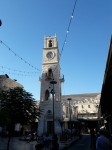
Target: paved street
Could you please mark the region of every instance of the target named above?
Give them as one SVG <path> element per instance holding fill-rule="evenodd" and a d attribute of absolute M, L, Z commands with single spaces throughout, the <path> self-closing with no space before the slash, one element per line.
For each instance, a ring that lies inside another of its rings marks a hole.
<path fill-rule="evenodd" d="M 21 141 L 17 138 L 12 138 L 10 144 L 10 150 L 35 150 L 35 147 L 36 141 L 28 143 L 24 141 Z M 0 138 L 0 150 L 7 150 L 7 138 Z"/>
<path fill-rule="evenodd" d="M 90 146 L 91 143 L 91 139 L 90 135 L 86 134 L 84 134 L 81 139 L 74 143 L 69 149 L 70 150 L 92 150 Z"/>
<path fill-rule="evenodd" d="M 35 141 L 31 142 L 27 143 L 29 142 L 19 140 L 19 138 L 12 138 L 10 144 L 10 150 L 35 150 L 35 146 L 37 142 Z M 7 143 L 8 139 L 6 138 L 0 138 L 0 150 L 7 150 Z M 59 148 L 60 150 L 64 149 L 64 148 L 69 146 L 70 145 L 72 141 L 71 140 L 69 141 L 62 143 L 64 142 L 60 143 L 62 142 L 59 142 Z M 74 141 L 78 139 L 78 137 L 74 137 L 72 140 Z"/>
<path fill-rule="evenodd" d="M 77 140 L 76 141 L 77 142 L 73 142 L 71 146 L 69 147 L 70 142 L 67 143 L 69 144 L 65 143 L 65 145 L 60 143 L 60 149 L 64 149 L 62 148 L 69 150 L 75 150 L 73 149 L 78 150 L 94 150 L 92 149 L 91 149 L 90 145 L 91 143 L 91 139 L 90 135 L 86 134 L 84 134 L 81 139 Z M 30 142 L 30 143 L 23 141 L 19 140 L 19 138 L 12 138 L 10 144 L 10 150 L 35 150 L 36 141 Z M 7 150 L 7 143 L 8 139 L 6 138 L 0 138 L 0 150 Z M 77 139 L 77 137 L 75 138 Z M 64 148 L 65 147 L 67 148 Z"/>

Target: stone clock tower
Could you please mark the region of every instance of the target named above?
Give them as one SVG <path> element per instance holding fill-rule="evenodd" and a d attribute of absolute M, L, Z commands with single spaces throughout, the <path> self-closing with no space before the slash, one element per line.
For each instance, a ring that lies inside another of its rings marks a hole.
<path fill-rule="evenodd" d="M 40 134 L 45 133 L 47 132 L 52 134 L 53 132 L 53 124 L 55 133 L 60 133 L 61 131 L 61 127 L 59 121 L 60 120 L 62 120 L 63 114 L 62 110 L 61 97 L 61 82 L 64 82 L 64 77 L 61 78 L 60 76 L 60 72 L 59 57 L 58 42 L 56 36 L 54 36 L 44 37 L 43 59 L 42 70 L 42 75 L 39 80 L 40 80 L 41 84 L 40 99 L 40 105 L 41 115 L 39 119 L 38 130 L 38 131 Z M 52 84 L 52 81 L 56 81 L 56 84 Z"/>

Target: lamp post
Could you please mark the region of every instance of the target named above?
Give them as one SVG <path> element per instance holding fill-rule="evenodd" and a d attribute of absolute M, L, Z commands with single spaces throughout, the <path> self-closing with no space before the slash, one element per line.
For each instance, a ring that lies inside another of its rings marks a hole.
<path fill-rule="evenodd" d="M 2 24 L 2 22 L 0 18 L 0 27 Z"/>
<path fill-rule="evenodd" d="M 54 88 L 54 84 L 58 83 L 57 82 L 53 80 L 49 82 L 53 85 L 53 89 L 51 91 L 53 98 L 53 136 L 55 134 L 55 130 L 54 117 L 54 95 L 55 93 Z"/>
<path fill-rule="evenodd" d="M 69 113 L 70 117 L 69 115 L 70 127 L 71 133 L 72 135 L 72 130 L 71 117 L 71 108 L 70 101 L 73 99 L 69 98 L 66 100 L 68 100 L 69 106 Z"/>

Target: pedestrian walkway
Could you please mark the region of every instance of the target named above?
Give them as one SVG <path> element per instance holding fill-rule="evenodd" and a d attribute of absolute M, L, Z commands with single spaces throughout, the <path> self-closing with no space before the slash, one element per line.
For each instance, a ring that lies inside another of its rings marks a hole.
<path fill-rule="evenodd" d="M 12 138 L 10 142 L 10 149 L 13 150 L 35 150 L 35 146 L 37 143 L 38 142 L 34 141 L 27 143 L 29 142 L 19 140 L 19 138 L 15 137 L 17 138 Z M 75 137 L 70 140 L 70 138 L 68 141 L 64 142 L 59 141 L 59 150 L 63 150 L 67 148 L 74 142 L 79 139 L 77 138 L 79 137 Z M 0 138 L 0 150 L 7 150 L 7 143 L 8 139 L 6 138 Z"/>
<path fill-rule="evenodd" d="M 36 141 L 35 141 L 28 143 L 24 141 L 19 140 L 19 138 L 12 138 L 10 142 L 10 149 L 13 150 L 35 150 Z M 7 150 L 7 143 L 8 139 L 6 138 L 0 138 L 0 150 Z"/>
<path fill-rule="evenodd" d="M 68 149 L 72 144 L 78 140 L 80 139 L 78 138 L 80 137 L 77 136 L 73 137 L 74 138 L 67 140 L 69 141 L 63 142 L 59 142 L 59 149 L 62 150 Z"/>

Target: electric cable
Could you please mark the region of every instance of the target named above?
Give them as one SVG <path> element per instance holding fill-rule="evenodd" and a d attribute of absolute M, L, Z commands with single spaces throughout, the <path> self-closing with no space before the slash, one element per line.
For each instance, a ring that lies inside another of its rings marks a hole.
<path fill-rule="evenodd" d="M 2 44 L 11 52 L 22 61 L 29 66 L 38 71 L 42 71 L 41 70 L 35 67 L 28 62 L 24 59 L 21 57 L 16 53 L 6 44 L 2 41 L 0 40 L 1 45 Z"/>

